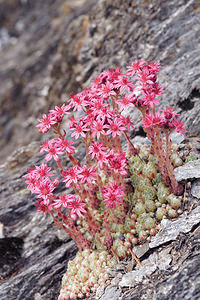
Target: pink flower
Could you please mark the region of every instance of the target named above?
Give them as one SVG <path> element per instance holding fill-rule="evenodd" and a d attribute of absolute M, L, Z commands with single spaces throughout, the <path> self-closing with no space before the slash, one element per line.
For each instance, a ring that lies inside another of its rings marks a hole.
<path fill-rule="evenodd" d="M 26 182 L 27 186 L 28 184 L 27 189 L 31 191 L 31 193 L 36 193 L 36 187 L 38 183 L 38 176 L 33 172 L 31 172 L 23 176 L 24 177 L 26 178 L 25 184 Z"/>
<path fill-rule="evenodd" d="M 73 220 L 76 220 L 77 216 L 82 217 L 82 214 L 86 212 L 86 210 L 84 208 L 86 204 L 81 202 L 81 200 L 79 196 L 76 197 L 72 195 L 74 197 L 68 201 L 69 205 L 68 203 L 68 208 L 72 209 L 71 210 L 70 215 Z"/>
<path fill-rule="evenodd" d="M 22 177 L 25 177 L 26 179 L 26 184 L 28 184 L 27 190 L 28 188 L 31 192 L 32 193 L 36 193 L 37 191 L 37 187 L 40 186 L 40 181 L 46 179 L 44 178 L 48 178 L 49 181 L 49 176 L 53 176 L 55 174 L 51 173 L 50 174 L 51 167 L 47 167 L 49 166 L 47 164 L 43 164 L 40 166 L 33 167 L 27 171 L 30 172 Z"/>
<path fill-rule="evenodd" d="M 101 85 L 98 90 L 97 94 L 101 96 L 105 99 L 107 99 L 111 96 L 115 96 L 116 94 L 115 90 L 114 92 L 114 88 L 113 84 L 112 84 L 108 82 L 105 82 L 107 83 Z"/>
<path fill-rule="evenodd" d="M 80 183 L 84 184 L 87 183 L 92 183 L 92 180 L 96 180 L 97 173 L 95 172 L 96 170 L 94 166 L 89 167 L 89 169 L 85 164 L 83 167 L 79 167 L 78 171 L 77 171 L 79 175 L 78 176 L 80 180 Z"/>
<path fill-rule="evenodd" d="M 107 72 L 107 77 L 110 82 L 112 82 L 118 79 L 121 74 L 121 76 L 124 75 L 120 72 L 119 68 L 114 68 L 116 69 L 109 69 Z"/>
<path fill-rule="evenodd" d="M 159 105 L 159 101 L 155 98 L 155 94 L 152 92 L 148 93 L 144 93 L 144 97 L 140 99 L 144 100 L 144 105 L 148 106 L 148 105 L 152 108 L 153 108 L 155 104 Z"/>
<path fill-rule="evenodd" d="M 39 129 L 38 131 L 44 133 L 48 132 L 48 131 L 51 127 L 52 125 L 56 124 L 57 121 L 56 121 L 55 117 L 51 114 L 48 115 L 44 114 L 43 113 L 43 117 L 42 119 L 38 119 L 38 121 L 41 123 L 35 126 L 40 128 Z"/>
<path fill-rule="evenodd" d="M 156 82 L 152 85 L 151 86 L 151 91 L 156 95 L 161 95 L 164 91 L 162 86 L 159 86 L 159 85 L 158 81 L 156 84 Z"/>
<path fill-rule="evenodd" d="M 161 126 L 162 125 L 164 120 L 164 116 L 162 114 L 161 116 L 159 112 L 158 111 L 155 115 L 152 113 L 146 113 L 145 115 L 145 119 L 142 120 L 143 126 L 146 128 L 159 125 Z"/>
<path fill-rule="evenodd" d="M 129 76 L 133 76 L 136 72 L 140 70 L 140 68 L 144 66 L 145 64 L 145 63 L 142 59 L 138 61 L 133 61 L 130 66 L 127 67 L 128 70 L 127 70 L 126 74 Z"/>
<path fill-rule="evenodd" d="M 39 177 L 47 177 L 55 175 L 52 173 L 50 173 L 51 167 L 50 167 L 46 164 L 42 163 L 42 165 L 38 166 L 36 166 L 34 171 L 33 172 L 37 175 L 38 173 Z"/>
<path fill-rule="evenodd" d="M 85 101 L 81 94 L 78 94 L 76 95 L 72 93 L 71 95 L 71 99 L 69 101 L 69 106 L 74 109 L 72 110 L 74 111 L 78 110 L 80 112 L 82 108 L 83 107 L 88 104 L 87 103 L 86 101 L 85 103 Z"/>
<path fill-rule="evenodd" d="M 124 126 L 122 119 L 116 117 L 114 120 L 108 120 L 108 122 L 109 124 L 104 126 L 104 127 L 109 129 L 108 130 L 106 133 L 107 135 L 112 134 L 112 136 L 114 139 L 117 135 L 120 136 L 122 135 L 121 131 L 125 131 L 127 129 Z"/>
<path fill-rule="evenodd" d="M 105 145 L 101 142 L 94 142 L 89 146 L 89 150 L 88 154 L 90 154 L 92 159 L 94 159 L 96 156 L 97 161 L 99 156 L 101 154 L 108 154 L 105 152 L 108 148 L 104 146 Z"/>
<path fill-rule="evenodd" d="M 50 161 L 52 158 L 56 161 L 59 161 L 59 155 L 63 154 L 63 152 L 57 147 L 56 142 L 57 140 L 55 139 L 51 139 L 53 140 L 47 141 L 41 145 L 42 149 L 39 151 L 41 152 L 45 151 L 50 152 L 46 155 L 45 159 L 46 161 Z"/>
<path fill-rule="evenodd" d="M 56 209 L 58 209 L 62 207 L 62 206 L 66 208 L 68 207 L 68 201 L 72 200 L 74 199 L 74 195 L 69 194 L 67 195 L 62 195 L 53 200 L 53 207 Z"/>
<path fill-rule="evenodd" d="M 134 86 L 134 84 L 132 83 L 133 82 L 127 79 L 129 78 L 124 75 L 120 75 L 118 79 L 114 81 L 114 86 L 115 88 L 119 88 L 121 94 L 125 89 L 128 91 L 132 91 L 132 89 Z"/>
<path fill-rule="evenodd" d="M 114 114 L 113 111 L 110 110 L 106 107 L 105 107 L 100 110 L 98 112 L 96 119 L 98 121 L 102 121 L 104 123 L 106 119 L 110 119 L 114 118 Z"/>
<path fill-rule="evenodd" d="M 70 108 L 69 104 L 67 107 L 64 103 L 62 106 L 55 106 L 54 110 L 50 110 L 51 115 L 55 117 L 56 122 L 61 122 L 64 116 L 64 114 L 68 114 L 70 109 Z"/>
<path fill-rule="evenodd" d="M 127 175 L 126 166 L 127 168 L 127 160 L 123 151 L 123 153 L 119 152 L 115 153 L 114 152 L 112 149 L 109 154 L 107 156 L 108 161 L 111 169 L 116 173 L 120 173 L 122 175 Z"/>
<path fill-rule="evenodd" d="M 165 110 L 160 110 L 164 112 L 164 116 L 166 120 L 168 120 L 172 119 L 175 115 L 180 115 L 175 113 L 173 108 L 171 107 L 166 107 Z"/>
<path fill-rule="evenodd" d="M 95 134 L 97 135 L 97 139 L 99 139 L 101 134 L 104 135 L 106 135 L 106 133 L 104 129 L 106 128 L 104 124 L 104 121 L 100 120 L 98 121 L 94 121 L 91 127 L 92 131 L 92 136 L 96 135 Z"/>
<path fill-rule="evenodd" d="M 181 135 L 186 133 L 187 131 L 184 126 L 184 122 L 181 122 L 179 116 L 177 120 L 175 117 L 173 121 L 172 122 L 172 123 L 175 128 L 175 131 L 179 132 Z"/>
<path fill-rule="evenodd" d="M 59 183 L 58 179 L 55 179 L 52 183 L 48 177 L 44 177 L 46 178 L 41 178 L 39 184 L 36 188 L 36 190 L 35 192 L 39 194 L 38 197 L 38 198 L 42 198 L 44 200 L 44 204 L 47 205 L 49 204 L 49 197 L 52 196 L 53 196 L 53 191 Z M 45 202 L 46 200 L 46 204 Z"/>
<path fill-rule="evenodd" d="M 150 67 L 151 71 L 156 72 L 158 72 L 159 71 L 161 67 L 160 68 L 160 63 L 153 62 L 149 62 L 148 65 Z"/>
<path fill-rule="evenodd" d="M 135 95 L 131 93 L 132 94 L 125 94 L 125 96 L 123 98 L 116 101 L 117 104 L 120 105 L 119 113 L 120 112 L 124 110 L 127 111 L 128 107 L 134 107 L 135 102 L 136 104 L 137 99 L 136 95 Z"/>
<path fill-rule="evenodd" d="M 99 167 L 100 167 L 101 171 L 104 167 L 104 164 L 107 164 L 108 163 L 107 154 L 108 153 L 99 153 L 98 156 L 98 158 L 96 162 L 96 166 Z"/>
<path fill-rule="evenodd" d="M 104 99 L 99 98 L 101 99 L 92 99 L 90 103 L 90 108 L 94 117 L 99 116 L 97 115 L 101 114 L 101 111 L 109 106 L 108 103 L 104 103 L 103 100 Z"/>
<path fill-rule="evenodd" d="M 125 196 L 124 189 L 124 187 L 119 185 L 117 182 L 114 182 L 114 183 L 110 181 L 108 186 L 104 186 L 101 191 L 104 198 L 104 202 L 107 202 L 106 208 L 114 208 L 116 207 L 116 203 L 121 204 L 123 204 L 123 201 L 119 200 Z"/>
<path fill-rule="evenodd" d="M 151 72 L 149 67 L 147 66 L 143 66 L 142 69 L 140 69 L 137 73 L 138 77 L 135 78 L 138 79 L 139 79 L 141 84 L 150 84 L 150 85 L 154 83 L 155 81 L 155 74 Z"/>
<path fill-rule="evenodd" d="M 83 137 L 83 138 L 87 136 L 86 135 L 85 132 L 89 131 L 89 130 L 86 125 L 87 124 L 85 124 L 81 121 L 80 120 L 79 124 L 74 122 L 73 126 L 70 126 L 70 130 L 74 130 L 74 131 L 71 135 L 72 138 L 74 135 L 75 139 L 78 139 L 79 137 L 79 135 Z"/>
<path fill-rule="evenodd" d="M 121 115 L 121 117 L 120 117 L 123 123 L 128 129 L 130 132 L 132 126 L 133 129 L 134 127 L 134 125 L 129 116 L 125 117 L 126 116 Z"/>
<path fill-rule="evenodd" d="M 74 184 L 78 185 L 78 181 L 79 175 L 78 170 L 79 172 L 79 166 L 74 166 L 71 168 L 65 169 L 63 175 L 63 179 L 66 184 L 67 189 L 68 188 L 71 187 L 72 184 Z"/>
<path fill-rule="evenodd" d="M 57 149 L 61 151 L 66 151 L 66 152 L 71 154 L 75 152 L 75 147 L 71 146 L 74 142 L 72 142 L 68 141 L 65 137 L 65 139 L 62 139 L 58 138 L 60 139 L 55 139 Z"/>

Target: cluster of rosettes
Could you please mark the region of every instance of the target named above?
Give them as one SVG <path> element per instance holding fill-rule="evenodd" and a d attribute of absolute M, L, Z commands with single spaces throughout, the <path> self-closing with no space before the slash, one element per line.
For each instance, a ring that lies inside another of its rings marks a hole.
<path fill-rule="evenodd" d="M 64 300 L 73 299 L 89 297 L 91 293 L 96 293 L 98 288 L 106 286 L 110 283 L 108 272 L 110 269 L 114 268 L 117 263 L 116 259 L 106 251 L 94 251 L 88 249 L 77 253 L 76 257 L 72 260 L 68 262 L 68 269 L 67 273 L 63 276 L 61 289 L 60 294 L 58 300 Z"/>
<path fill-rule="evenodd" d="M 121 259 L 124 259 L 129 253 L 129 249 L 139 243 L 146 241 L 150 241 L 151 236 L 155 235 L 159 229 L 159 224 L 162 219 L 166 217 L 173 218 L 182 213 L 181 204 L 182 197 L 175 196 L 166 185 L 162 182 L 162 178 L 156 166 L 157 157 L 150 153 L 150 148 L 144 145 L 137 147 L 138 155 L 132 156 L 129 159 L 129 168 L 131 183 L 134 191 L 128 193 L 124 199 L 129 206 L 129 211 L 125 218 L 123 223 L 116 222 L 122 213 L 122 205 L 117 205 L 115 208 L 115 212 L 109 215 L 108 219 L 110 231 L 112 238 L 112 249 L 117 256 Z M 104 209 L 95 210 L 90 208 L 90 211 L 93 216 L 102 226 L 102 230 L 93 237 L 89 230 L 86 220 L 78 220 L 77 224 L 80 228 L 81 231 L 92 244 L 94 249 L 97 249 L 103 251 L 105 246 L 106 232 L 104 221 Z M 175 150 L 172 155 L 172 163 L 174 167 L 181 166 L 184 162 Z M 97 193 L 97 197 L 102 200 L 106 193 L 106 187 L 100 192 Z M 118 188 L 116 191 L 120 196 L 121 192 L 125 196 L 123 191 Z M 123 243 L 119 236 L 123 235 Z M 109 177 L 105 181 L 109 181 Z M 120 200 L 117 202 L 120 204 Z"/>
<path fill-rule="evenodd" d="M 140 147 L 138 155 L 130 157 L 129 169 L 131 174 L 131 183 L 134 188 L 133 199 L 132 197 L 133 205 L 133 211 L 136 216 L 135 219 L 135 228 L 132 232 L 137 234 L 140 241 L 145 240 L 150 236 L 155 234 L 157 229 L 158 229 L 157 225 L 164 217 L 168 217 L 172 218 L 177 216 L 182 212 L 181 208 L 180 210 L 182 197 L 178 197 L 171 193 L 170 189 L 163 183 L 161 175 L 156 167 L 157 160 L 156 156 L 150 153 L 150 148 L 144 145 Z M 173 166 L 177 167 L 183 164 L 184 162 L 176 152 L 174 152 L 171 158 Z"/>

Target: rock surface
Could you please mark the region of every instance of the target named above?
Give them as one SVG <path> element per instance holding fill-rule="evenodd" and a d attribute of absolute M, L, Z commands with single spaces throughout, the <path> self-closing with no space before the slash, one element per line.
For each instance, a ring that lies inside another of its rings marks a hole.
<path fill-rule="evenodd" d="M 191 161 L 185 164 L 184 165 L 177 168 L 176 167 L 174 171 L 175 173 L 175 177 L 177 181 L 183 181 L 188 180 L 199 179 L 200 177 L 200 160 L 194 160 L 196 161 Z"/>
<path fill-rule="evenodd" d="M 23 176 L 28 168 L 34 164 L 40 164 L 45 156 L 37 154 L 41 138 L 34 127 L 39 117 L 55 105 L 65 100 L 71 92 L 76 92 L 87 86 L 102 69 L 118 66 L 123 68 L 133 60 L 139 59 L 160 61 L 163 67 L 159 75 L 160 82 L 165 86 L 165 91 L 160 101 L 163 107 L 171 105 L 180 113 L 189 133 L 200 135 L 200 104 L 200 34 L 200 4 L 194 0 L 161 1 L 117 0 L 97 1 L 91 0 L 68 0 L 44 1 L 18 0 L 10 1 L 0 0 L 0 116 L 1 152 L 0 157 L 2 164 L 0 168 L 0 221 L 4 228 L 0 240 L 0 300 L 56 300 L 58 295 L 62 276 L 66 270 L 67 261 L 75 255 L 77 249 L 67 235 L 55 226 L 50 218 L 36 212 L 33 198 L 26 191 Z M 169 245 L 161 245 L 151 253 L 147 252 L 142 260 L 166 247 L 170 247 L 171 263 L 169 269 L 158 270 L 131 289 L 123 287 L 122 289 L 115 288 L 116 299 L 122 297 L 127 300 L 132 299 L 190 299 L 195 300 L 200 298 L 199 286 L 200 276 L 199 270 L 200 254 L 199 242 L 200 236 L 200 228 L 198 223 L 188 233 L 179 233 L 175 241 L 169 241 Z M 136 135 L 143 135 L 136 111 L 131 111 L 135 123 Z M 64 187 L 60 186 L 57 191 L 61 191 Z M 106 299 L 106 293 L 102 296 Z"/>

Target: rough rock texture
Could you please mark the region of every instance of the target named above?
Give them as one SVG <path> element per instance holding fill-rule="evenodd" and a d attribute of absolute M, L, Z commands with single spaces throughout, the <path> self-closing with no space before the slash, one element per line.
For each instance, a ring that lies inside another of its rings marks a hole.
<path fill-rule="evenodd" d="M 75 254 L 76 248 L 65 233 L 54 226 L 51 219 L 36 212 L 33 199 L 26 191 L 23 176 L 30 165 L 42 163 L 44 156 L 36 154 L 39 148 L 39 141 L 41 137 L 34 128 L 41 114 L 67 98 L 71 92 L 76 92 L 87 86 L 94 76 L 103 69 L 117 66 L 124 67 L 133 60 L 139 59 L 160 61 L 163 67 L 159 75 L 160 82 L 166 87 L 161 100 L 162 106 L 173 105 L 180 114 L 190 134 L 200 135 L 199 105 L 200 97 L 200 8 L 199 1 L 191 0 L 164 1 L 116 0 L 99 1 L 67 0 L 46 1 L 16 0 L 10 1 L 0 0 L 0 118 L 1 150 L 0 157 L 2 164 L 0 171 L 0 221 L 4 226 L 4 238 L 0 238 L 0 299 L 5 300 L 45 300 L 57 299 L 62 275 L 66 270 L 67 261 Z M 200 233 L 198 225 L 191 232 L 178 235 L 176 241 L 170 242 L 172 257 L 172 267 L 166 271 L 159 271 L 131 290 L 122 288 L 123 299 L 199 299 L 199 245 Z M 132 116 L 136 124 L 136 134 L 144 135 L 138 121 L 138 114 L 133 111 Z M 117 299 L 119 292 L 116 288 Z M 60 185 L 58 192 L 62 190 Z"/>

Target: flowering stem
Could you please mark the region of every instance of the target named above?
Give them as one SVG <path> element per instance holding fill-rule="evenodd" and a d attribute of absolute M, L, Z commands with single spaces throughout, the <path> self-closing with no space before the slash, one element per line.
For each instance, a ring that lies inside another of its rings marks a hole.
<path fill-rule="evenodd" d="M 99 223 L 97 223 L 97 222 L 91 214 L 88 208 L 86 206 L 85 208 L 86 212 L 85 214 L 85 218 L 87 222 L 89 229 L 92 235 L 95 236 L 95 234 L 101 230 L 101 227 Z"/>
<path fill-rule="evenodd" d="M 181 187 L 178 183 L 176 179 L 174 174 L 174 170 L 172 165 L 170 156 L 171 152 L 171 141 L 169 141 L 169 132 L 166 128 L 165 130 L 166 140 L 166 165 L 170 179 L 171 183 L 172 192 L 177 195 L 181 193 Z"/>
<path fill-rule="evenodd" d="M 128 143 L 129 149 L 130 150 L 128 150 L 130 155 L 137 155 L 138 151 L 137 150 L 133 145 L 127 132 L 125 131 L 123 132 L 126 139 Z"/>
<path fill-rule="evenodd" d="M 91 244 L 82 234 L 79 228 L 74 225 L 73 220 L 68 216 L 64 216 L 66 215 L 61 214 L 61 218 L 62 216 L 63 221 L 69 228 L 71 232 L 75 235 L 76 239 L 78 239 L 79 242 L 77 242 L 81 245 L 79 247 L 80 251 L 82 249 L 89 249 L 91 245 Z"/>
<path fill-rule="evenodd" d="M 154 130 L 156 134 L 156 140 L 153 136 L 153 133 L 152 135 L 153 139 L 152 142 L 152 146 L 156 155 L 157 155 L 158 159 L 158 164 L 160 169 L 161 175 L 165 184 L 168 185 L 169 185 L 169 178 L 167 170 L 165 164 L 166 163 L 165 154 L 163 152 L 162 140 L 161 139 L 160 132 L 157 126 L 156 127 L 155 125 Z M 150 130 L 153 131 L 153 129 Z"/>
<path fill-rule="evenodd" d="M 80 243 L 77 238 L 76 234 L 74 234 L 74 232 L 68 228 L 57 219 L 54 215 L 52 211 L 49 211 L 56 225 L 61 228 L 65 230 L 70 237 L 70 238 L 74 240 L 75 243 L 79 249 L 82 249 L 82 247 Z"/>

